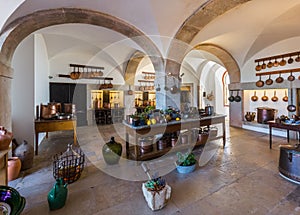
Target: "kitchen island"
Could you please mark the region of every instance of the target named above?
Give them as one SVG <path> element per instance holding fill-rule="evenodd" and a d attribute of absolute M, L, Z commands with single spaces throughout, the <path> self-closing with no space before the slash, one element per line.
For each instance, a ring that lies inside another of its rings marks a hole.
<path fill-rule="evenodd" d="M 154 144 L 152 152 L 141 154 L 139 144 L 139 138 L 153 136 L 167 133 L 178 132 L 184 130 L 191 131 L 192 129 L 199 128 L 204 126 L 209 127 L 215 124 L 222 124 L 222 131 L 221 135 L 214 137 L 213 139 L 223 139 L 223 148 L 225 147 L 226 137 L 225 123 L 225 119 L 226 115 L 218 114 L 213 115 L 205 117 L 188 119 L 183 119 L 179 121 L 173 121 L 166 123 L 160 123 L 153 125 L 138 126 L 136 127 L 131 125 L 124 121 L 122 122 L 125 126 L 126 130 L 126 154 L 127 158 L 132 158 L 135 160 L 149 160 L 161 156 L 165 154 L 172 149 L 181 150 L 190 147 L 194 148 L 198 144 L 189 137 L 189 144 L 181 144 L 178 142 L 175 146 L 166 148 L 162 150 L 158 150 Z M 130 144 L 129 136 L 133 136 L 133 140 Z"/>

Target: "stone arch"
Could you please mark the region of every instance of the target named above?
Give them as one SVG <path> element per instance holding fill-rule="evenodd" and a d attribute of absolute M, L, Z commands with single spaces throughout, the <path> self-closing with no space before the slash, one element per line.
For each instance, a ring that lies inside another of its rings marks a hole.
<path fill-rule="evenodd" d="M 230 79 L 230 83 L 235 83 L 240 82 L 241 77 L 240 76 L 240 71 L 239 67 L 237 63 L 230 53 L 228 52 L 224 49 L 216 45 L 212 44 L 198 44 L 200 45 L 196 45 L 193 49 L 201 51 L 205 51 L 210 53 L 214 55 L 221 60 L 224 65 L 224 66 L 228 72 Z"/>
<path fill-rule="evenodd" d="M 21 41 L 30 34 L 35 31 L 49 26 L 70 23 L 78 23 L 89 24 L 104 27 L 122 34 L 136 42 L 143 50 L 146 53 L 150 56 L 161 56 L 160 52 L 153 42 L 141 31 L 135 27 L 117 18 L 110 15 L 95 11 L 85 9 L 71 8 L 61 8 L 57 9 L 53 9 L 38 11 L 15 20 L 3 29 L 0 36 L 0 48 L 3 61 L 4 59 L 9 64 L 16 48 Z"/>
<path fill-rule="evenodd" d="M 85 9 L 73 8 L 60 8 L 56 9 L 53 9 L 37 11 L 15 20 L 8 24 L 0 33 L 0 94 L 2 95 L 0 101 L 0 124 L 11 130 L 11 83 L 13 75 L 13 70 L 11 67 L 11 61 L 14 53 L 17 47 L 21 42 L 25 38 L 32 33 L 37 30 L 50 26 L 69 23 L 76 23 L 89 24 L 104 27 L 120 33 L 130 38 L 139 45 L 144 52 L 153 57 L 150 59 L 154 61 L 154 66 L 158 65 L 157 69 L 161 69 L 163 64 L 161 62 L 161 54 L 153 42 L 141 31 L 135 27 L 113 16 L 99 12 Z"/>
<path fill-rule="evenodd" d="M 136 72 L 139 65 L 142 60 L 145 56 L 145 54 L 139 51 L 137 51 L 131 56 L 126 67 L 124 77 L 125 83 L 129 84 L 130 85 L 134 85 L 134 79 L 131 77 L 135 77 Z"/>
<path fill-rule="evenodd" d="M 185 55 L 189 52 L 191 48 L 188 44 L 190 44 L 196 35 L 210 22 L 219 16 L 236 7 L 252 0 L 211 0 L 199 7 L 194 14 L 191 15 L 182 25 L 178 30 L 170 46 L 168 54 L 168 59 L 166 63 L 166 73 L 171 72 L 175 75 L 179 75 L 180 68 L 180 64 L 184 58 Z M 182 41 L 181 45 L 178 41 Z"/>

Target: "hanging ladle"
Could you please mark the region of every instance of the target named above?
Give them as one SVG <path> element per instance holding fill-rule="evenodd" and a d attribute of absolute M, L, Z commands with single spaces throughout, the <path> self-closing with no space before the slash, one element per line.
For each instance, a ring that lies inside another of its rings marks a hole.
<path fill-rule="evenodd" d="M 258 97 L 256 95 L 256 91 L 254 91 L 254 94 L 251 98 L 252 101 L 256 102 L 258 99 Z"/>
<path fill-rule="evenodd" d="M 285 102 L 289 102 L 288 101 L 287 91 L 285 89 L 285 96 L 281 99 Z"/>
<path fill-rule="evenodd" d="M 276 95 L 276 90 L 274 90 L 274 96 L 270 99 L 274 102 L 277 102 L 278 101 L 278 97 Z"/>
<path fill-rule="evenodd" d="M 293 88 L 291 88 L 291 104 L 287 106 L 287 110 L 290 112 L 294 112 L 296 110 L 296 106 L 294 105 L 293 104 Z"/>

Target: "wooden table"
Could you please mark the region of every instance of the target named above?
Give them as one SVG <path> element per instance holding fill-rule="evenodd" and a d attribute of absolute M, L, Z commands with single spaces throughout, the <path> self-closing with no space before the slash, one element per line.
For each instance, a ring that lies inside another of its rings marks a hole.
<path fill-rule="evenodd" d="M 222 135 L 218 136 L 213 139 L 218 139 L 223 138 L 223 149 L 225 146 L 226 140 L 225 119 L 226 115 L 217 114 L 213 116 L 204 117 L 193 119 L 183 119 L 179 121 L 172 121 L 168 123 L 157 124 L 149 126 L 141 126 L 135 127 L 124 122 L 123 123 L 126 128 L 126 156 L 129 157 L 130 151 L 129 134 L 135 138 L 135 143 L 131 144 L 133 147 L 133 155 L 136 160 L 145 160 L 153 158 L 151 157 L 159 156 L 163 154 L 170 149 L 158 151 L 154 151 L 153 153 L 149 153 L 141 155 L 138 148 L 138 138 L 145 136 L 153 136 L 159 134 L 177 132 L 175 131 L 186 130 L 184 129 L 190 130 L 194 128 L 198 128 L 202 126 L 210 126 L 214 124 L 222 124 Z"/>
<path fill-rule="evenodd" d="M 270 149 L 272 149 L 272 128 L 276 128 L 283 129 L 287 130 L 287 140 L 289 143 L 289 132 L 290 130 L 299 132 L 300 134 L 300 125 L 294 125 L 281 123 L 277 123 L 273 121 L 270 121 L 268 122 L 269 126 L 269 139 Z"/>
<path fill-rule="evenodd" d="M 45 120 L 41 119 L 35 120 L 35 135 L 36 139 L 35 146 L 35 155 L 38 155 L 38 139 L 39 133 L 44 132 L 46 132 L 46 138 L 48 138 L 48 132 L 58 131 L 69 130 L 73 130 L 74 132 L 74 144 L 77 144 L 77 140 L 76 127 L 77 125 L 76 118 L 71 118 L 73 119 L 59 120 Z"/>

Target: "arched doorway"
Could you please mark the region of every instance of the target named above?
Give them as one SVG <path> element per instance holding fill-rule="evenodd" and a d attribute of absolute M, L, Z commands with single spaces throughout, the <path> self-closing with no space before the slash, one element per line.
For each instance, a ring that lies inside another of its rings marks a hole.
<path fill-rule="evenodd" d="M 1 97 L 0 110 L 1 108 L 0 121 L 1 125 L 11 129 L 11 100 L 10 96 L 11 92 L 11 83 L 13 76 L 13 70 L 11 67 L 11 63 L 12 57 L 17 47 L 24 38 L 37 30 L 50 26 L 68 23 L 78 23 L 89 24 L 104 27 L 120 33 L 129 38 L 141 47 L 142 50 L 150 56 L 154 56 L 152 58 L 155 62 L 154 64 L 158 70 L 162 68 L 161 58 L 160 52 L 154 44 L 143 32 L 131 25 L 115 17 L 99 12 L 89 10 L 74 8 L 61 8 L 57 9 L 38 11 L 16 20 L 6 26 L 6 28 L 2 30 L 0 37 L 1 44 L 0 45 L 1 50 L 0 55 L 0 91 L 3 96 Z"/>

